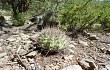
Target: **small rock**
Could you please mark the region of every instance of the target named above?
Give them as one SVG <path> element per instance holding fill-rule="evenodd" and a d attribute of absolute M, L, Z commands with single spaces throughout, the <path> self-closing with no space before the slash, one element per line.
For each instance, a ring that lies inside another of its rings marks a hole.
<path fill-rule="evenodd" d="M 36 56 L 37 52 L 35 51 L 33 51 L 31 52 L 25 56 L 31 57 L 32 56 Z"/>
<path fill-rule="evenodd" d="M 35 64 L 31 64 L 30 67 L 31 65 L 32 70 L 36 70 L 36 68 Z"/>
<path fill-rule="evenodd" d="M 69 45 L 68 46 L 68 47 L 73 48 L 74 48 L 76 47 L 72 44 L 71 44 Z"/>
<path fill-rule="evenodd" d="M 90 35 L 88 39 L 93 40 L 98 40 L 98 37 L 95 35 Z"/>
<path fill-rule="evenodd" d="M 35 47 L 31 44 L 28 43 L 24 45 L 24 49 L 29 50 L 30 48 L 34 48 Z"/>
<path fill-rule="evenodd" d="M 30 38 L 30 36 L 22 33 L 20 34 L 23 40 L 26 40 Z"/>
<path fill-rule="evenodd" d="M 47 65 L 46 65 L 44 70 L 53 70 Z"/>
<path fill-rule="evenodd" d="M 88 43 L 81 40 L 79 40 L 79 43 L 83 45 L 84 46 L 89 46 Z"/>
<path fill-rule="evenodd" d="M 75 52 L 71 49 L 67 49 L 72 53 L 73 53 Z"/>
<path fill-rule="evenodd" d="M 0 58 L 2 58 L 8 54 L 4 52 L 5 53 L 0 53 Z"/>
<path fill-rule="evenodd" d="M 70 44 L 76 45 L 78 44 L 74 41 L 70 41 Z"/>
<path fill-rule="evenodd" d="M 11 26 L 14 24 L 10 21 L 8 20 L 6 22 Z"/>
<path fill-rule="evenodd" d="M 110 70 L 110 64 L 106 64 L 108 65 L 105 65 L 105 68 L 108 70 Z"/>
<path fill-rule="evenodd" d="M 82 66 L 76 65 L 71 65 L 62 69 L 63 70 L 84 70 L 80 67 Z"/>
<path fill-rule="evenodd" d="M 10 37 L 6 40 L 12 42 L 16 40 L 13 36 Z"/>
<path fill-rule="evenodd" d="M 90 70 L 92 69 L 93 70 L 97 68 L 94 62 L 88 59 L 81 59 L 83 60 L 77 62 L 81 65 L 81 66 L 83 69 L 87 70 L 91 69 Z"/>
<path fill-rule="evenodd" d="M 23 49 L 20 49 L 18 52 L 19 55 L 23 55 L 27 54 L 27 51 Z"/>
<path fill-rule="evenodd" d="M 3 17 L 7 20 L 11 20 L 11 16 L 5 16 Z"/>
<path fill-rule="evenodd" d="M 61 57 L 66 60 L 72 59 L 74 55 L 68 55 L 70 56 L 65 55 L 67 56 Z"/>

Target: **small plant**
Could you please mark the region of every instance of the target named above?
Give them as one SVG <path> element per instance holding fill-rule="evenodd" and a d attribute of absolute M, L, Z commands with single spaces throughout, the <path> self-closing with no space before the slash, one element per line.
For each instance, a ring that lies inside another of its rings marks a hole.
<path fill-rule="evenodd" d="M 62 50 L 66 48 L 68 44 L 70 39 L 65 35 L 65 33 L 56 28 L 45 28 L 47 29 L 43 29 L 41 32 L 41 33 L 38 38 L 38 42 L 41 48 L 45 49 L 43 50 L 55 51 Z"/>

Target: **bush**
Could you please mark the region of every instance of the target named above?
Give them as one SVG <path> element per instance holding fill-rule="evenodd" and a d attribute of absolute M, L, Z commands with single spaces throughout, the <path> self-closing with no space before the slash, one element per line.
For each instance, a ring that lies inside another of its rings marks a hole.
<path fill-rule="evenodd" d="M 47 28 L 42 30 L 40 36 L 39 34 L 38 40 L 37 40 L 41 48 L 45 49 L 43 50 L 48 50 L 53 51 L 51 50 L 55 51 L 62 50 L 66 48 L 70 40 L 65 34 L 65 33 L 56 28 Z"/>
<path fill-rule="evenodd" d="M 59 11 L 60 17 L 59 15 L 60 27 L 61 28 L 68 31 L 69 30 L 74 31 L 74 30 L 78 31 L 86 29 L 95 30 L 91 27 L 95 24 L 101 24 L 101 25 L 100 29 L 98 28 L 95 29 L 101 30 L 103 29 L 104 30 L 109 30 L 110 28 L 110 14 L 109 16 L 110 11 L 109 6 L 110 8 L 110 4 L 109 4 L 105 2 L 97 2 L 93 0 L 88 0 L 87 2 L 87 0 L 82 2 L 82 1 L 77 2 L 79 1 L 77 0 L 78 1 L 74 0 L 74 2 L 70 1 L 71 2 L 67 4 L 69 5 L 65 5 L 65 8 L 63 8 Z"/>
<path fill-rule="evenodd" d="M 24 22 L 29 19 L 30 19 L 31 15 L 26 13 L 19 13 L 17 16 L 12 18 L 13 20 L 12 19 L 13 23 L 14 26 L 19 26 L 24 25 Z"/>

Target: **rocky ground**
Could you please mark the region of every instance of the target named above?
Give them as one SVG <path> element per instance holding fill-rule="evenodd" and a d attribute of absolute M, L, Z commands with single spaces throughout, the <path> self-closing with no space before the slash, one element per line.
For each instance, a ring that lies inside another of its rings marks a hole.
<path fill-rule="evenodd" d="M 110 70 L 110 33 L 93 33 L 85 32 L 85 34 L 84 36 L 79 34 L 77 38 L 72 38 L 69 45 L 68 46 L 65 50 L 60 52 L 56 54 L 46 56 L 42 54 L 44 52 L 40 51 L 39 53 L 39 49 L 35 49 L 37 48 L 33 45 L 34 41 L 39 33 L 39 31 L 36 31 L 36 27 L 35 26 L 29 31 L 24 30 L 28 25 L 25 26 L 8 28 L 3 27 L 3 30 L 0 31 L 0 70 Z"/>

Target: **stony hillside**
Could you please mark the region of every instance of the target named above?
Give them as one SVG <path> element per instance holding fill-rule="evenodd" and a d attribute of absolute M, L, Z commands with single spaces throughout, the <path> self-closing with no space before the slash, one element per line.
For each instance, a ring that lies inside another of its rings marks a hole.
<path fill-rule="evenodd" d="M 2 27 L 2 29 L 0 32 L 0 70 L 110 70 L 110 33 L 97 33 L 85 32 L 85 34 L 84 35 L 78 34 L 78 37 L 76 38 L 71 38 L 71 40 L 67 48 L 62 51 L 57 52 L 56 54 L 51 52 L 50 51 L 49 55 L 45 55 L 43 51 L 37 48 L 37 46 L 35 46 L 37 36 L 38 36 L 41 31 L 37 31 L 36 26 L 33 26 L 27 30 L 24 29 L 30 25 L 31 24 L 25 24 L 24 26 L 18 27 Z M 68 36 L 68 33 L 67 34 Z"/>

